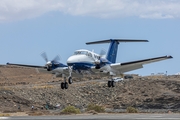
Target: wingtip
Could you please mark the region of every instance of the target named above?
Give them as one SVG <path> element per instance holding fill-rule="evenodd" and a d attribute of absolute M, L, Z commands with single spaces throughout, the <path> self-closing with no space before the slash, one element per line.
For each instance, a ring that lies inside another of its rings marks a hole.
<path fill-rule="evenodd" d="M 167 58 L 174 58 L 170 55 L 167 55 Z"/>

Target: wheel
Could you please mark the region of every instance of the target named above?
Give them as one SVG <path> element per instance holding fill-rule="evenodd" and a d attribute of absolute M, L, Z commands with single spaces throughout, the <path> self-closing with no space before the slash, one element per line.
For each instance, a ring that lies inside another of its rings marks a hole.
<path fill-rule="evenodd" d="M 63 81 L 61 84 L 61 89 L 64 89 L 65 87 L 65 83 Z"/>
<path fill-rule="evenodd" d="M 73 80 L 72 82 L 72 77 L 69 77 L 68 80 L 69 84 L 72 84 Z"/>
<path fill-rule="evenodd" d="M 114 87 L 115 87 L 115 82 L 113 81 L 111 81 L 111 86 Z"/>
<path fill-rule="evenodd" d="M 67 89 L 68 89 L 68 83 L 66 81 L 64 84 L 64 88 Z"/>
<path fill-rule="evenodd" d="M 111 87 L 111 83 L 112 85 L 111 81 L 108 81 L 108 87 Z"/>

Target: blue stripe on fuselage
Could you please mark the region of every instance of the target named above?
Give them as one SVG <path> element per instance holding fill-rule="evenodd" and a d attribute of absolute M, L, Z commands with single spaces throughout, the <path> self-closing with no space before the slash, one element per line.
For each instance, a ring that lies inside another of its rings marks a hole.
<path fill-rule="evenodd" d="M 68 66 L 73 66 L 73 69 L 76 70 L 87 70 L 91 68 L 93 65 L 94 67 L 94 64 L 85 62 L 78 62 L 74 63 L 68 63 Z"/>
<path fill-rule="evenodd" d="M 95 66 L 95 64 L 86 62 L 77 62 L 73 63 L 68 63 L 68 66 L 73 66 L 73 69 L 76 70 L 87 70 L 91 69 L 91 67 Z M 108 62 L 104 62 L 100 64 L 100 67 L 102 67 L 108 64 L 111 64 L 111 62 L 107 61 Z"/>

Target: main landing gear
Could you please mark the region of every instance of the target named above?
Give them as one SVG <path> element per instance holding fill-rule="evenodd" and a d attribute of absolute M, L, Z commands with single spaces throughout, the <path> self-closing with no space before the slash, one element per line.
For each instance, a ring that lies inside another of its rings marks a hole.
<path fill-rule="evenodd" d="M 61 89 L 68 89 L 68 83 L 71 84 L 72 84 L 73 80 L 72 82 L 72 77 L 70 77 L 68 78 L 68 82 L 66 81 L 66 77 L 64 77 L 64 82 L 61 83 Z"/>
<path fill-rule="evenodd" d="M 61 85 L 61 89 L 68 89 L 68 83 L 66 82 L 62 82 Z"/>
<path fill-rule="evenodd" d="M 109 80 L 108 83 L 108 87 L 115 87 L 115 84 L 114 80 Z"/>

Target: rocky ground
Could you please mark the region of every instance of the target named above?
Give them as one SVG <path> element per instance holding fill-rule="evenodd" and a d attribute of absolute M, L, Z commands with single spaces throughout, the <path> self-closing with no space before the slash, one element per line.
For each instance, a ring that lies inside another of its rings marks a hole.
<path fill-rule="evenodd" d="M 51 74 L 39 73 L 34 69 L 28 68 L 17 67 L 9 66 L 2 66 L 0 69 L 0 112 L 17 111 L 26 111 L 31 110 L 31 106 L 33 105 L 34 109 L 41 110 L 46 108 L 46 104 L 51 109 L 55 109 L 55 105 L 60 105 L 59 109 L 63 109 L 66 105 L 72 105 L 76 107 L 81 109 L 81 111 L 85 110 L 89 104 L 93 103 L 95 104 L 104 106 L 108 112 L 120 112 L 124 110 L 129 106 L 136 107 L 139 111 L 146 112 L 154 112 L 167 111 L 180 112 L 180 76 L 169 76 L 167 77 L 163 76 L 143 77 L 139 77 L 132 79 L 127 79 L 122 82 L 116 83 L 116 87 L 112 88 L 107 88 L 107 81 L 101 81 L 99 82 L 91 80 L 82 80 L 86 82 L 76 81 L 66 90 L 62 90 L 60 87 L 60 78 L 54 78 Z"/>

